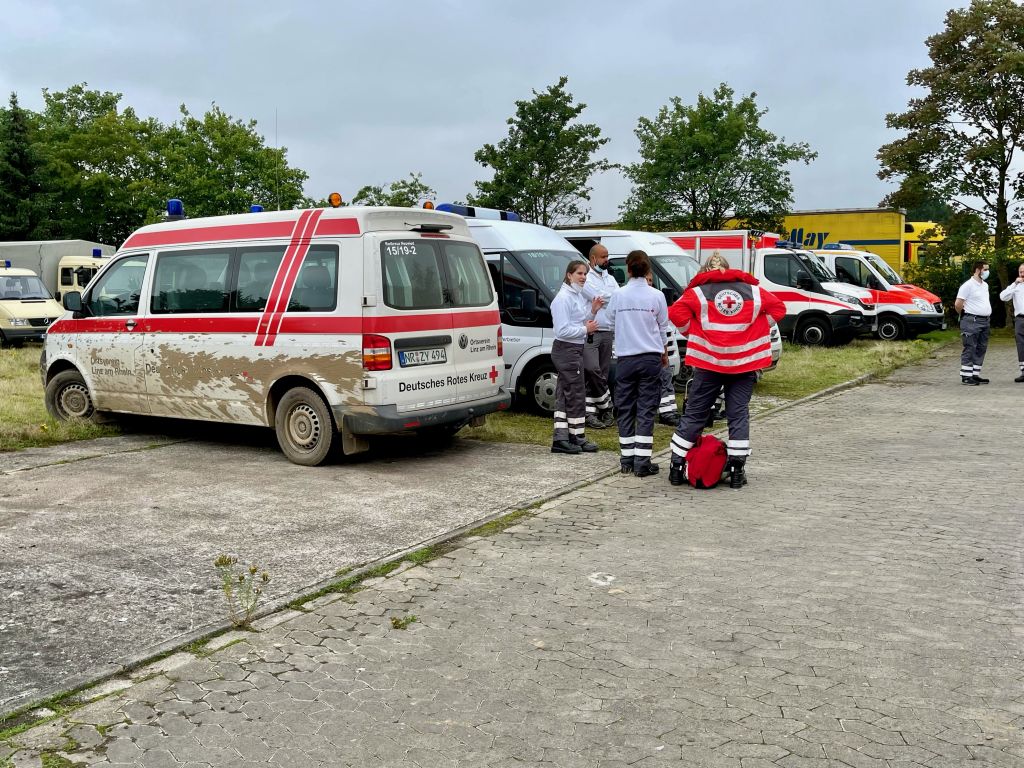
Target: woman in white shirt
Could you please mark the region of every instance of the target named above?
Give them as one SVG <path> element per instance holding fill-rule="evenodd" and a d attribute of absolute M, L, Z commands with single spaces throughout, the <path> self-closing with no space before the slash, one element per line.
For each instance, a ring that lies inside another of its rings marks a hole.
<path fill-rule="evenodd" d="M 588 268 L 584 261 L 573 260 L 567 266 L 563 284 L 552 302 L 551 309 L 555 339 L 553 343 L 551 357 L 557 372 L 556 396 L 553 439 L 551 451 L 555 453 L 577 454 L 583 452 L 596 452 L 599 448 L 596 444 L 585 439 L 585 386 L 583 372 L 583 354 L 586 338 L 597 330 L 596 313 L 604 303 L 600 296 L 589 303 L 582 294 Z"/>

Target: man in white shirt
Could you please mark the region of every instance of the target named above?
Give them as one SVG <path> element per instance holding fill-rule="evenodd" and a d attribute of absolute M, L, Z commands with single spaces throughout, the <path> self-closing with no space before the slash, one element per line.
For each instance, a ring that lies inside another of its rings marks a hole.
<path fill-rule="evenodd" d="M 989 264 L 982 261 L 976 261 L 973 266 L 973 275 L 959 288 L 955 302 L 956 311 L 961 313 L 960 328 L 963 346 L 960 373 L 963 385 L 971 385 L 988 384 L 989 380 L 980 376 L 989 338 L 990 328 L 991 305 L 987 280 L 989 276 Z"/>
<path fill-rule="evenodd" d="M 589 269 L 582 291 L 583 297 L 589 301 L 601 297 L 604 306 L 596 315 L 598 330 L 588 336 L 584 348 L 584 374 L 586 393 L 586 428 L 601 429 L 611 426 L 614 422 L 611 396 L 608 381 L 613 348 L 614 332 L 606 312 L 607 307 L 613 293 L 620 286 L 608 270 L 609 253 L 605 246 L 596 243 L 589 251 Z"/>
<path fill-rule="evenodd" d="M 1024 262 L 1018 268 L 1018 277 L 1000 293 L 999 298 L 1003 301 L 1012 301 L 1012 305 L 1014 320 L 1015 339 L 1018 356 L 1020 375 L 1013 380 L 1018 383 L 1024 383 Z"/>

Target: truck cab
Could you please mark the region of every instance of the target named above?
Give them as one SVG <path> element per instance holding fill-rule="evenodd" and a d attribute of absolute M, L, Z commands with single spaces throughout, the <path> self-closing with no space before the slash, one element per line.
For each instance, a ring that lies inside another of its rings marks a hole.
<path fill-rule="evenodd" d="M 48 328 L 65 310 L 55 301 L 38 276 L 30 270 L 11 266 L 9 261 L 0 262 L 0 346 L 20 346 L 26 341 L 43 341 Z"/>
<path fill-rule="evenodd" d="M 909 284 L 882 259 L 875 254 L 857 250 L 845 243 L 826 244 L 823 249 L 813 251 L 829 269 L 844 281 L 869 291 L 877 313 L 876 336 L 883 340 L 898 340 L 945 328 L 944 310 L 939 297 L 917 286 Z"/>

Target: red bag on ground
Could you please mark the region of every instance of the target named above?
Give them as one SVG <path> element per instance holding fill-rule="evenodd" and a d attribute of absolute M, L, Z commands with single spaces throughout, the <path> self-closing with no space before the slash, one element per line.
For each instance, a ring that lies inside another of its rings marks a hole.
<path fill-rule="evenodd" d="M 727 460 L 727 450 L 725 444 L 714 435 L 704 434 L 699 437 L 693 447 L 687 452 L 686 461 L 686 473 L 689 484 L 696 488 L 711 488 L 718 484 L 721 479 Z"/>

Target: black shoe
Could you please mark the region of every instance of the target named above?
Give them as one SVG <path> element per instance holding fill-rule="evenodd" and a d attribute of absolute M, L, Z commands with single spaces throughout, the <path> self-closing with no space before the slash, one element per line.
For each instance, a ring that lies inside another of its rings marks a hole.
<path fill-rule="evenodd" d="M 574 441 L 574 444 L 578 446 L 581 451 L 585 453 L 594 453 L 598 452 L 599 448 L 597 444 L 584 439 L 580 441 Z"/>
<path fill-rule="evenodd" d="M 1014 382 L 1019 383 L 1024 383 L 1024 373 L 1022 373 L 1022 374 L 1014 379 Z"/>
<path fill-rule="evenodd" d="M 681 465 L 674 462 L 670 464 L 669 478 L 670 484 L 674 486 L 684 485 L 686 483 L 685 472 L 685 461 Z"/>
<path fill-rule="evenodd" d="M 978 384 L 988 384 L 991 380 L 975 375 L 971 378 Z"/>
<path fill-rule="evenodd" d="M 638 469 L 634 470 L 634 475 L 637 477 L 645 477 L 658 474 L 660 470 L 659 464 L 651 463 Z"/>
<path fill-rule="evenodd" d="M 727 468 L 729 473 L 729 486 L 733 489 L 738 489 L 747 484 L 747 480 L 744 465 L 731 465 Z"/>
<path fill-rule="evenodd" d="M 606 428 L 615 425 L 616 421 L 613 411 L 610 409 L 599 415 L 602 420 Z"/>
<path fill-rule="evenodd" d="M 581 447 L 573 442 L 566 440 L 557 440 L 552 443 L 551 449 L 551 453 L 577 454 L 581 453 Z"/>
<path fill-rule="evenodd" d="M 962 377 L 962 385 L 977 386 L 981 383 L 973 378 L 973 377 Z"/>
<path fill-rule="evenodd" d="M 588 414 L 585 419 L 585 426 L 589 429 L 605 429 L 607 426 L 604 421 L 594 414 Z"/>
<path fill-rule="evenodd" d="M 679 417 L 675 415 L 659 415 L 658 419 L 658 423 L 675 428 L 678 426 Z"/>
<path fill-rule="evenodd" d="M 627 475 L 633 473 L 634 469 L 632 464 L 624 464 L 624 463 L 620 465 L 620 470 L 621 474 Z"/>

